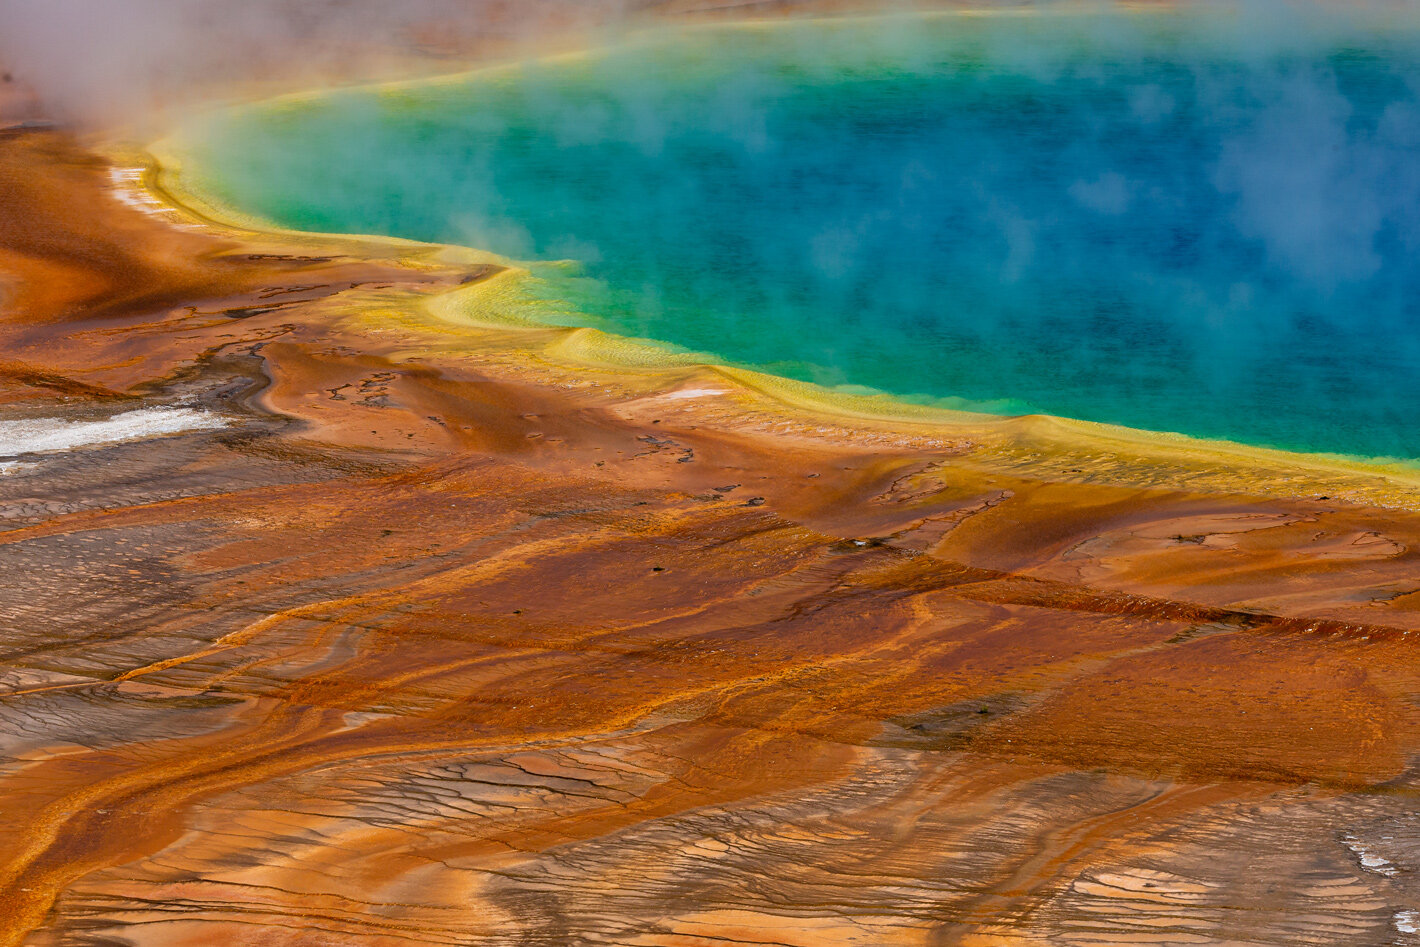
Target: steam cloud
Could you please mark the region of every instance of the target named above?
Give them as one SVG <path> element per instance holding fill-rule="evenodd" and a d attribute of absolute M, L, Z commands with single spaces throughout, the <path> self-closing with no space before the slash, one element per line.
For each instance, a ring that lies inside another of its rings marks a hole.
<path fill-rule="evenodd" d="M 37 90 L 47 116 L 102 127 L 160 116 L 177 107 L 224 93 L 231 86 L 255 82 L 291 86 L 375 76 L 394 68 L 438 70 L 440 62 L 496 47 L 500 52 L 546 34 L 616 26 L 630 10 L 648 5 L 646 0 L 247 0 L 0 0 L 0 64 L 13 81 Z"/>

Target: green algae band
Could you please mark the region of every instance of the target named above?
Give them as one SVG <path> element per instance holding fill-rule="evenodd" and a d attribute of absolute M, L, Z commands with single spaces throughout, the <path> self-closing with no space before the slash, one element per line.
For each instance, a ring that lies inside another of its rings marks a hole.
<path fill-rule="evenodd" d="M 791 377 L 1009 412 L 1038 412 L 1299 450 L 1420 458 L 1420 135 L 1420 41 L 1409 23 L 1357 23 L 1273 10 L 1202 14 L 939 16 L 688 29 L 640 35 L 605 51 L 480 73 L 455 81 L 344 92 L 220 114 L 187 131 L 188 183 L 218 201 L 297 229 L 375 233 L 466 244 L 532 262 L 537 309 L 553 319 L 661 341 Z"/>

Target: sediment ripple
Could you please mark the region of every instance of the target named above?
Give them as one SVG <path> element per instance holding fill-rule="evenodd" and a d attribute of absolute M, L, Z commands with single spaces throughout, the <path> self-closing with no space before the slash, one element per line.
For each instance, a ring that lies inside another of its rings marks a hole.
<path fill-rule="evenodd" d="M 1 319 L 0 416 L 82 422 L 182 403 L 224 424 L 20 456 L 0 491 L 0 944 L 974 945 L 1017 944 L 1389 944 L 1415 941 L 1416 782 L 1420 517 L 1364 498 L 1410 488 L 1354 471 L 1302 473 L 1290 491 L 1252 473 L 1272 462 L 1149 452 L 1045 437 L 1041 427 L 944 427 L 816 414 L 770 399 L 728 374 L 694 367 L 637 374 L 558 361 L 559 331 L 460 327 L 428 315 L 429 294 L 498 277 L 438 251 L 175 227 L 113 198 L 104 165 L 55 135 L 0 139 L 0 183 L 12 185 L 0 267 L 12 285 Z M 85 273 L 85 289 L 56 287 L 61 274 Z M 298 285 L 290 305 L 260 304 Z"/>

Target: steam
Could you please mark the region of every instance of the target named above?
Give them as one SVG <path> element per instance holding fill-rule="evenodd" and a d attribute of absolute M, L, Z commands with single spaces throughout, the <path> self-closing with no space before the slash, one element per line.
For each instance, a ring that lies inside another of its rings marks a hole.
<path fill-rule="evenodd" d="M 134 121 L 154 121 L 180 107 L 256 83 L 281 88 L 378 77 L 392 72 L 427 73 L 450 70 L 474 56 L 495 52 L 504 56 L 544 37 L 616 27 L 638 0 L 232 0 L 0 0 L 0 66 L 13 83 L 37 88 L 45 112 L 52 118 L 106 128 Z"/>

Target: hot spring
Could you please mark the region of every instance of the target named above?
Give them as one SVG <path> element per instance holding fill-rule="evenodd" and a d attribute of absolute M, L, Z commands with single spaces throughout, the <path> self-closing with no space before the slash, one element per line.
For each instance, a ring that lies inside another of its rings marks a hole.
<path fill-rule="evenodd" d="M 1290 449 L 1416 459 L 1420 449 L 1420 41 L 1411 27 L 1275 8 L 1197 13 L 946 15 L 670 28 L 637 35 L 599 51 L 473 73 L 455 80 L 351 90 L 226 111 L 191 125 L 180 141 L 187 184 L 212 199 L 287 227 L 463 243 L 529 263 L 528 304 L 545 319 L 659 341 L 715 360 L 824 384 L 1002 413 L 1043 413 Z"/>

